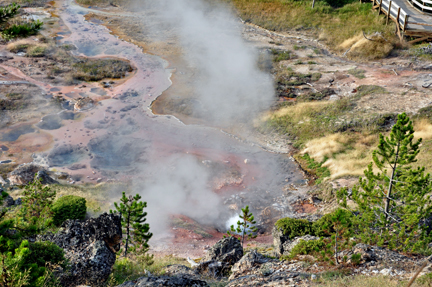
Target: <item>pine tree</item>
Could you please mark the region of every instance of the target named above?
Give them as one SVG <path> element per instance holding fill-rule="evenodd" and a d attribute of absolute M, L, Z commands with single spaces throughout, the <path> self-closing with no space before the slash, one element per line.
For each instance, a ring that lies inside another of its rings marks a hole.
<path fill-rule="evenodd" d="M 432 201 L 428 195 L 432 188 L 431 180 L 429 174 L 425 174 L 425 167 L 412 168 L 411 164 L 416 162 L 416 157 L 420 151 L 421 138 L 415 142 L 413 125 L 408 116 L 404 113 L 399 115 L 397 122 L 392 128 L 389 137 L 380 136 L 378 147 L 373 153 L 373 161 L 364 172 L 365 177 L 360 179 L 359 184 L 352 188 L 351 195 L 346 188 L 339 191 L 338 196 L 341 201 L 341 205 L 347 208 L 347 199 L 351 199 L 356 203 L 359 216 L 356 217 L 358 221 L 358 232 L 364 241 L 381 245 L 385 244 L 394 249 L 414 250 L 426 242 L 420 238 L 425 238 L 426 234 L 421 224 L 430 214 L 432 210 Z M 379 172 L 374 172 L 373 163 Z"/>
<path fill-rule="evenodd" d="M 237 226 L 235 229 L 233 224 L 232 226 L 231 224 L 230 230 L 226 231 L 229 236 L 234 236 L 235 238 L 235 234 L 239 234 L 241 239 L 242 247 L 244 243 L 245 235 L 246 235 L 248 239 L 254 238 L 258 237 L 255 234 L 258 230 L 256 226 L 255 227 L 256 222 L 253 215 L 249 210 L 249 206 L 244 207 L 246 208 L 242 208 L 242 214 L 238 216 L 242 219 L 237 222 Z"/>
<path fill-rule="evenodd" d="M 147 203 L 140 201 L 141 197 L 139 194 L 127 197 L 124 191 L 119 204 L 115 202 L 114 204 L 117 211 L 120 213 L 122 226 L 126 235 L 124 251 L 124 256 L 126 257 L 129 251 L 143 255 L 149 250 L 148 242 L 152 235 L 149 231 L 149 224 L 145 223 L 147 214 L 143 209 L 147 207 Z"/>
<path fill-rule="evenodd" d="M 21 218 L 16 218 L 16 224 L 18 228 L 27 233 L 38 232 L 50 226 L 53 221 L 52 217 L 53 213 L 51 208 L 56 195 L 56 191 L 51 189 L 49 185 L 43 186 L 40 179 L 35 178 L 33 181 L 26 185 L 23 191 L 22 204 L 20 211 Z"/>
<path fill-rule="evenodd" d="M 334 256 L 336 264 L 339 264 L 338 257 L 338 247 L 346 247 L 347 243 L 349 243 L 349 239 L 351 234 L 351 223 L 352 225 L 351 217 L 352 217 L 350 212 L 343 209 L 338 209 L 329 215 L 328 222 L 327 220 L 321 228 L 329 235 L 331 235 L 331 243 L 334 248 Z"/>

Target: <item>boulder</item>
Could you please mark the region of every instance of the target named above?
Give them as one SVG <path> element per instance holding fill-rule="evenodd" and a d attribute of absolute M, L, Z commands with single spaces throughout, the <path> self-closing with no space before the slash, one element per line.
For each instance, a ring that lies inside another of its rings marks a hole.
<path fill-rule="evenodd" d="M 283 255 L 289 255 L 293 248 L 300 243 L 301 240 L 307 241 L 314 240 L 318 240 L 321 238 L 309 235 L 304 235 L 306 236 L 296 237 L 292 240 L 285 241 L 283 244 Z"/>
<path fill-rule="evenodd" d="M 274 226 L 272 232 L 273 240 L 273 244 L 276 252 L 278 256 L 281 256 L 284 252 L 283 245 L 285 242 L 290 240 L 289 236 L 284 234 L 284 233 L 282 229 L 277 227 L 278 226 Z"/>
<path fill-rule="evenodd" d="M 205 281 L 190 277 L 190 276 L 178 274 L 174 277 L 166 276 L 156 276 L 142 277 L 138 279 L 133 281 L 129 281 L 117 286 L 118 287 L 158 287 L 162 286 L 171 287 L 181 287 L 185 286 L 194 287 L 207 287 L 209 286 Z"/>
<path fill-rule="evenodd" d="M 37 240 L 44 241 L 50 241 L 56 244 L 65 251 L 65 256 L 69 263 L 70 269 L 65 272 L 59 272 L 58 277 L 62 286 L 76 286 L 81 284 L 95 286 L 102 286 L 107 280 L 110 274 L 116 258 L 115 252 L 119 250 L 122 233 L 120 217 L 117 215 L 104 213 L 97 218 L 91 218 L 85 221 L 75 220 L 68 220 L 64 222 L 59 232 L 55 234 L 49 234 L 38 236 Z"/>
<path fill-rule="evenodd" d="M 9 173 L 8 178 L 11 185 L 26 185 L 35 179 L 35 174 L 37 179 L 41 179 L 43 184 L 47 184 L 58 183 L 53 179 L 51 178 L 45 168 L 39 165 L 32 163 L 26 163 L 18 166 L 16 169 Z"/>
<path fill-rule="evenodd" d="M 242 258 L 243 254 L 243 248 L 240 242 L 237 238 L 231 237 L 230 236 L 220 240 L 213 246 L 209 249 L 207 253 L 201 261 L 201 262 L 210 261 L 212 260 L 230 264 L 233 265 Z"/>
<path fill-rule="evenodd" d="M 252 250 L 252 251 L 243 256 L 237 263 L 235 263 L 231 270 L 232 272 L 231 276 L 230 276 L 229 280 L 231 280 L 237 277 L 241 274 L 245 272 L 249 271 L 256 266 L 265 263 L 270 262 L 268 261 L 272 260 L 266 257 L 254 250 Z"/>
<path fill-rule="evenodd" d="M 215 277 L 219 277 L 227 274 L 233 265 L 242 258 L 243 254 L 243 248 L 239 240 L 233 237 L 227 237 L 218 241 L 214 246 L 210 248 L 205 256 L 201 261 L 199 266 L 197 268 L 197 272 L 202 274 L 205 273 L 208 275 Z"/>

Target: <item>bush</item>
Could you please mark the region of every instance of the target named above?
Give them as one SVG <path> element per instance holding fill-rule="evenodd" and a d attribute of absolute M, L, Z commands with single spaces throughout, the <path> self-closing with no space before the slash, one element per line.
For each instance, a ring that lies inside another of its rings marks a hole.
<path fill-rule="evenodd" d="M 66 267 L 64 255 L 64 251 L 52 242 L 40 242 L 30 243 L 26 240 L 21 242 L 19 247 L 14 250 L 7 253 L 3 258 L 2 264 L 4 264 L 3 268 L 0 269 L 0 274 L 2 278 L 11 281 L 21 281 L 26 280 L 29 286 L 45 286 L 50 285 L 55 282 L 55 279 L 50 271 L 53 267 L 57 265 L 62 267 Z"/>
<path fill-rule="evenodd" d="M 283 231 L 284 235 L 286 235 L 291 239 L 295 237 L 303 236 L 308 234 L 313 235 L 312 228 L 312 223 L 305 219 L 285 218 L 283 218 L 278 220 L 275 224 L 277 228 L 279 228 Z"/>
<path fill-rule="evenodd" d="M 37 33 L 42 27 L 43 23 L 38 20 L 37 21 L 29 23 L 17 24 L 19 25 L 14 25 L 2 31 L 1 34 L 4 39 L 8 40 L 20 37 L 26 37 L 37 34 Z"/>
<path fill-rule="evenodd" d="M 298 255 L 317 254 L 326 249 L 326 243 L 321 239 L 317 240 L 307 240 L 309 241 L 302 240 L 292 249 L 290 253 L 289 258 L 293 258 Z"/>
<path fill-rule="evenodd" d="M 326 226 L 330 226 L 334 225 L 332 219 L 337 211 L 338 210 L 335 211 L 327 214 L 322 217 L 318 220 L 312 223 L 312 229 L 313 235 L 320 237 L 329 236 L 329 235 L 334 233 L 336 231 L 332 228 L 329 230 L 326 229 Z M 341 211 L 345 216 L 348 220 L 352 217 L 352 213 L 350 211 L 341 209 L 340 213 Z"/>
<path fill-rule="evenodd" d="M 87 211 L 86 204 L 86 200 L 81 197 L 72 195 L 69 195 L 58 198 L 54 203 L 52 209 L 53 213 L 54 225 L 61 225 L 65 220 L 70 219 L 84 219 Z"/>

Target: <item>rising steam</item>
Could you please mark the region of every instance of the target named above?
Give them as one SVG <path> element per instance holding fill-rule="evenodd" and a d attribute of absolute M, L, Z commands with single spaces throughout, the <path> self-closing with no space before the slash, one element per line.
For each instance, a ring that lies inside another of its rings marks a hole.
<path fill-rule="evenodd" d="M 195 70 L 196 79 L 193 84 L 195 96 L 199 100 L 199 105 L 195 106 L 197 113 L 212 121 L 222 124 L 229 124 L 235 120 L 249 118 L 258 112 L 268 108 L 274 95 L 274 91 L 271 76 L 257 68 L 258 52 L 244 41 L 241 34 L 241 25 L 228 8 L 219 4 L 205 2 L 204 0 L 165 0 L 151 1 L 151 6 L 159 12 L 163 22 L 171 26 L 172 30 L 179 40 L 186 60 L 191 68 Z M 150 0 L 146 0 L 147 6 Z"/>
<path fill-rule="evenodd" d="M 193 82 L 194 97 L 199 103 L 195 108 L 198 114 L 205 116 L 207 120 L 214 122 L 220 125 L 228 125 L 242 119 L 250 119 L 259 112 L 268 108 L 274 95 L 274 91 L 271 76 L 258 69 L 258 51 L 249 45 L 242 39 L 241 30 L 241 25 L 227 7 L 202 0 L 145 0 L 139 2 L 139 6 L 155 10 L 161 22 L 160 28 L 161 35 L 168 29 L 173 33 L 180 43 L 184 58 L 195 75 Z M 220 219 L 222 207 L 219 197 L 211 189 L 208 184 L 209 174 L 194 158 L 180 156 L 158 165 L 149 167 L 153 172 L 154 176 L 150 182 L 140 183 L 138 190 L 148 204 L 148 220 L 152 227 L 152 232 L 156 233 L 162 230 L 167 221 L 169 214 L 183 214 L 203 223 L 213 223 Z M 156 29 L 154 25 L 147 23 L 146 29 Z"/>

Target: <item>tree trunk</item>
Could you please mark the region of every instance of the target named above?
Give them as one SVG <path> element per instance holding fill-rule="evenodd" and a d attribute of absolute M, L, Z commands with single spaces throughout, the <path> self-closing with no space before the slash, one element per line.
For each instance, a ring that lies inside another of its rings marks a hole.
<path fill-rule="evenodd" d="M 243 225 L 242 240 L 242 248 L 244 244 L 244 239 L 246 226 L 246 222 L 244 221 Z"/>
<path fill-rule="evenodd" d="M 336 230 L 335 237 L 335 247 L 334 251 L 336 264 L 340 264 L 339 263 L 337 255 L 337 239 L 338 231 L 336 228 L 335 232 Z"/>
<path fill-rule="evenodd" d="M 387 225 L 388 217 L 390 202 L 390 197 L 392 189 L 394 177 L 395 177 L 395 172 L 397 167 L 397 163 L 399 154 L 400 142 L 398 142 L 395 158 L 394 164 L 392 167 L 392 173 L 389 184 L 388 191 L 385 201 L 385 229 L 387 229 Z"/>
<path fill-rule="evenodd" d="M 130 209 L 128 209 L 127 221 L 126 230 L 126 237 L 125 250 L 124 257 L 128 256 L 127 255 L 129 239 L 130 228 L 129 230 L 130 224 Z"/>

